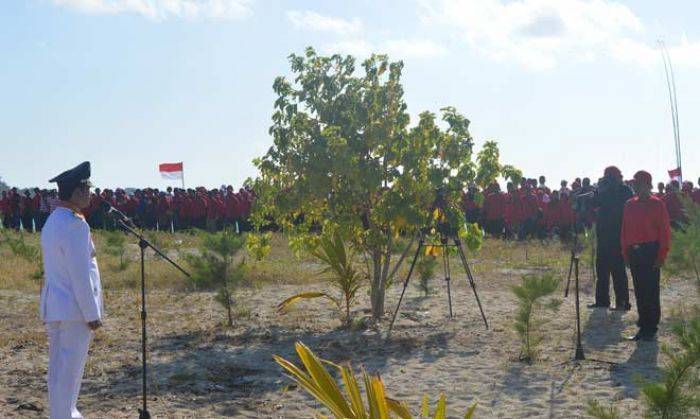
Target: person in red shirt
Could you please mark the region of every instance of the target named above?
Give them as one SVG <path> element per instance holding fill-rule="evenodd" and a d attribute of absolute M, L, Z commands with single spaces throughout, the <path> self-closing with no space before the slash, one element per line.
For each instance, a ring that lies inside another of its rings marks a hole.
<path fill-rule="evenodd" d="M 685 216 L 682 203 L 680 199 L 681 192 L 680 191 L 679 181 L 673 180 L 669 185 L 664 196 L 662 198 L 665 204 L 669 214 L 671 225 L 674 229 L 680 229 L 687 220 Z"/>
<path fill-rule="evenodd" d="M 654 195 L 658 197 L 658 198 L 662 198 L 665 194 L 665 185 L 663 182 L 659 182 L 657 185 L 657 191 Z"/>
<path fill-rule="evenodd" d="M 476 185 L 471 184 L 473 185 L 469 185 L 468 189 L 462 196 L 462 208 L 466 222 L 471 224 L 478 222 L 479 218 L 480 210 L 479 204 L 477 201 L 477 193 L 478 193 Z"/>
<path fill-rule="evenodd" d="M 650 341 L 654 339 L 660 319 L 660 268 L 664 263 L 670 249 L 671 233 L 669 215 L 664 201 L 652 195 L 652 179 L 650 173 L 643 171 L 638 171 L 634 177 L 634 187 L 636 196 L 627 201 L 624 208 L 621 235 L 621 247 L 624 260 L 630 268 L 632 275 L 639 319 L 638 323 L 639 332 L 628 339 L 635 341 L 640 340 Z"/>
<path fill-rule="evenodd" d="M 502 193 L 498 184 L 494 182 L 487 190 L 484 199 L 482 210 L 482 223 L 487 234 L 489 234 L 494 237 L 503 237 L 504 233 L 504 222 L 506 198 L 505 194 Z"/>
<path fill-rule="evenodd" d="M 518 234 L 522 220 L 520 200 L 520 196 L 518 191 L 513 183 L 509 182 L 507 185 L 507 192 L 505 197 L 504 216 L 506 227 L 506 237 L 510 238 Z"/>
<path fill-rule="evenodd" d="M 567 195 L 560 197 L 559 191 L 552 191 L 551 199 L 544 209 L 544 216 L 546 231 L 550 234 L 557 234 L 562 242 L 568 241 L 572 230 L 573 220 L 573 211 Z"/>
<path fill-rule="evenodd" d="M 532 237 L 536 234 L 538 215 L 540 214 L 539 210 L 538 201 L 536 195 L 533 193 L 530 182 L 526 182 L 521 192 L 520 203 L 522 221 L 519 233 L 519 240 L 523 240 Z"/>

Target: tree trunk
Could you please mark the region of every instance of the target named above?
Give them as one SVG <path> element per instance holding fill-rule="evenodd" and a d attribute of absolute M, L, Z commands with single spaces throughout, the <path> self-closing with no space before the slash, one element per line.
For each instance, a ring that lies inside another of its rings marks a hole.
<path fill-rule="evenodd" d="M 373 316 L 376 320 L 380 320 L 383 316 L 384 308 L 385 288 L 384 279 L 382 276 L 383 271 L 382 268 L 381 251 L 375 248 L 372 253 L 373 274 L 372 277 L 370 294 L 371 300 L 371 307 Z"/>

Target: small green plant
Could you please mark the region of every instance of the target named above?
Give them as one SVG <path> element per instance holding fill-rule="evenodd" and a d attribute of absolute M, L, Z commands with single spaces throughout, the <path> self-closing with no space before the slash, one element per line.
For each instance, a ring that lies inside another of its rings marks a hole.
<path fill-rule="evenodd" d="M 596 400 L 589 400 L 586 409 L 586 414 L 593 418 L 598 419 L 622 419 L 623 417 L 617 408 L 612 404 L 606 407 L 602 405 Z"/>
<path fill-rule="evenodd" d="M 399 417 L 403 419 L 409 419 L 413 418 L 407 403 L 389 398 L 386 393 L 386 389 L 382 380 L 379 376 L 362 371 L 366 401 L 365 401 L 351 364 L 340 365 L 321 359 L 303 343 L 297 342 L 294 347 L 302 363 L 302 368 L 274 354 L 273 359 L 285 370 L 289 377 L 331 412 L 332 417 L 343 419 L 388 419 L 392 417 Z M 441 394 L 432 416 L 435 419 L 443 419 L 447 418 L 446 400 L 444 394 Z M 430 417 L 429 397 L 424 396 L 420 411 L 420 417 L 425 418 Z M 326 365 L 336 369 L 342 378 L 344 393 L 339 384 L 327 369 Z M 473 403 L 464 415 L 464 419 L 472 419 L 476 408 L 476 403 Z"/>
<path fill-rule="evenodd" d="M 675 340 L 675 346 L 663 345 L 662 350 L 669 360 L 663 369 L 663 377 L 661 381 L 643 384 L 641 390 L 648 415 L 664 419 L 681 418 L 691 417 L 692 413 L 696 414 L 700 413 L 700 315 L 696 312 L 694 318 L 687 320 L 679 320 L 671 327 Z"/>
<path fill-rule="evenodd" d="M 557 311 L 561 301 L 553 298 L 544 303 L 541 300 L 555 292 L 561 280 L 552 273 L 536 274 L 522 276 L 522 285 L 512 285 L 511 289 L 518 300 L 518 308 L 514 324 L 514 328 L 520 337 L 522 345 L 519 360 L 531 363 L 536 359 L 538 345 L 542 341 L 542 337 L 538 330 L 540 326 L 546 322 L 543 318 L 535 316 L 538 309 Z"/>
<path fill-rule="evenodd" d="M 113 267 L 114 270 L 119 271 L 125 270 L 128 266 L 130 261 L 126 256 L 126 238 L 125 233 L 117 230 L 113 231 L 104 231 L 105 247 L 106 253 L 110 255 L 118 258 L 118 264 Z"/>
<path fill-rule="evenodd" d="M 272 235 L 269 231 L 265 233 L 250 233 L 247 235 L 246 246 L 248 253 L 252 256 L 254 260 L 258 261 L 262 261 L 269 255 L 271 248 L 271 239 Z"/>
<path fill-rule="evenodd" d="M 191 287 L 196 290 L 214 288 L 218 289 L 216 300 L 227 310 L 228 325 L 233 326 L 233 290 L 244 281 L 244 261 L 235 262 L 235 258 L 244 245 L 244 238 L 229 231 L 224 231 L 216 233 L 202 233 L 202 240 L 199 255 L 187 255 L 186 259 L 192 268 L 193 276 L 188 280 Z"/>
<path fill-rule="evenodd" d="M 330 285 L 340 291 L 342 297 L 336 297 L 324 292 L 305 292 L 288 298 L 278 305 L 278 311 L 283 312 L 295 303 L 303 299 L 316 298 L 325 298 L 329 300 L 341 310 L 345 311 L 345 321 L 346 325 L 350 323 L 350 308 L 355 300 L 362 281 L 362 275 L 355 267 L 353 261 L 354 257 L 342 235 L 337 229 L 332 232 L 325 233 L 321 236 L 315 248 L 309 249 L 309 253 L 321 261 L 326 267 L 320 272 L 325 275 Z"/>
<path fill-rule="evenodd" d="M 434 271 L 438 263 L 436 257 L 432 254 L 425 254 L 421 255 L 416 267 L 418 273 L 419 279 L 419 287 L 426 297 L 428 296 L 431 290 L 430 281 L 434 275 Z"/>

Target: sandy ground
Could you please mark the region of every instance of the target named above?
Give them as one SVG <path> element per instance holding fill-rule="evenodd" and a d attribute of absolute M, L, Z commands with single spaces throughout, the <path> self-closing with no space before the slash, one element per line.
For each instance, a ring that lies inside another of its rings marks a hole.
<path fill-rule="evenodd" d="M 583 342 L 587 361 L 573 363 L 575 314 L 573 294 L 565 300 L 558 313 L 550 316 L 539 362 L 529 365 L 518 361 L 519 341 L 511 325 L 517 305 L 507 286 L 518 282 L 522 271 L 498 269 L 477 276 L 477 289 L 492 328 L 485 330 L 471 291 L 462 275 L 454 279 L 452 288 L 455 318 L 448 319 L 444 282 L 435 279 L 433 294 L 422 298 L 414 283 L 410 285 L 392 336 L 388 339 L 372 330 L 349 331 L 340 329 L 337 313 L 321 301 L 304 303 L 286 316 L 275 313 L 275 304 L 301 290 L 324 289 L 322 285 L 269 285 L 241 290 L 238 297 L 251 311 L 231 329 L 221 326 L 224 313 L 209 293 L 181 293 L 151 292 L 149 299 L 150 352 L 149 409 L 154 417 L 191 418 L 235 417 L 268 418 L 300 418 L 313 416 L 319 406 L 289 382 L 271 358 L 274 353 L 297 362 L 292 344 L 302 340 L 325 358 L 335 361 L 353 360 L 353 365 L 381 374 L 391 397 L 406 400 L 416 410 L 424 393 L 436 398 L 441 391 L 447 394 L 450 417 L 460 416 L 472 402 L 478 401 L 477 417 L 521 418 L 525 417 L 582 418 L 587 400 L 595 398 L 605 403 L 615 402 L 628 417 L 639 416 L 641 409 L 635 377 L 655 378 L 663 361 L 659 346 L 670 338 L 666 329 L 670 307 L 678 307 L 684 295 L 696 296 L 693 283 L 672 281 L 662 292 L 663 319 L 658 343 L 621 341 L 622 336 L 635 332 L 636 312 L 620 313 L 582 308 Z M 108 318 L 92 345 L 79 405 L 87 418 L 136 418 L 140 401 L 139 302 L 136 292 L 113 291 L 106 294 Z M 37 319 L 37 295 L 15 291 L 0 291 L 0 321 L 3 336 L 0 345 L 0 416 L 5 417 L 47 417 L 45 376 L 47 361 L 47 346 L 42 324 Z M 395 307 L 402 284 L 396 283 L 387 295 L 387 316 Z M 591 300 L 590 273 L 583 270 L 582 307 Z M 358 307 L 368 307 L 364 293 Z"/>

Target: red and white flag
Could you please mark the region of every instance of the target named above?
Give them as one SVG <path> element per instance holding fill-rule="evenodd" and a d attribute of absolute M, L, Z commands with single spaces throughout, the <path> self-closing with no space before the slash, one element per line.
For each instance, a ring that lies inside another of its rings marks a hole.
<path fill-rule="evenodd" d="M 681 179 L 680 178 L 682 174 L 681 168 L 675 168 L 677 169 L 669 170 L 668 172 L 670 179 L 675 180 Z"/>
<path fill-rule="evenodd" d="M 182 180 L 184 177 L 183 165 L 182 161 L 177 163 L 163 163 L 159 165 L 159 170 L 162 177 L 166 179 L 177 180 Z"/>

